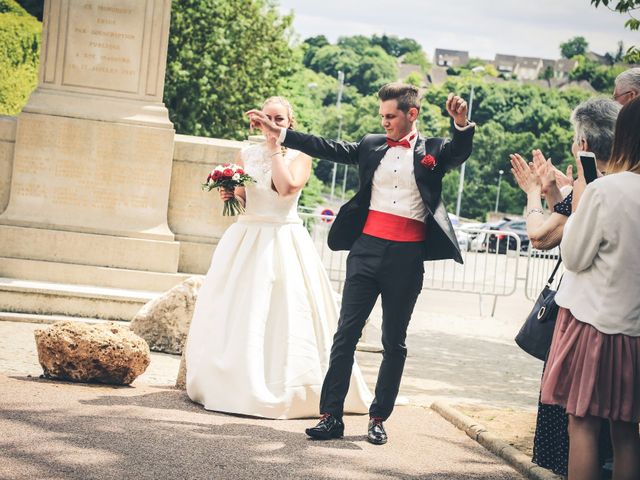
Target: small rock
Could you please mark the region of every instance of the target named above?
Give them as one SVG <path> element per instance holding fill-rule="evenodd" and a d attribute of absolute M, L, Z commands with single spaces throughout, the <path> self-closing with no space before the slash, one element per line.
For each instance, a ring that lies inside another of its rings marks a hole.
<path fill-rule="evenodd" d="M 64 321 L 56 323 L 45 329 L 38 329 L 34 331 L 39 361 L 44 371 L 44 377 L 79 382 L 93 382 L 122 385 L 127 385 L 144 372 L 150 363 L 150 351 L 146 342 L 127 327 L 111 323 L 107 324 L 88 324 L 77 322 Z"/>
<path fill-rule="evenodd" d="M 159 297 L 145 304 L 131 322 L 131 330 L 146 340 L 153 351 L 175 354 L 181 354 L 186 340 L 197 297 L 198 292 L 202 284 L 202 277 L 194 276 L 175 286 Z"/>

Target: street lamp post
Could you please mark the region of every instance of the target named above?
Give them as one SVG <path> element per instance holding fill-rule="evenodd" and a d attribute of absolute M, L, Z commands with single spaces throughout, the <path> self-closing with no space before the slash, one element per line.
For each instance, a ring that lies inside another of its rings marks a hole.
<path fill-rule="evenodd" d="M 499 175 L 497 191 L 495 207 L 494 212 L 498 213 L 499 201 L 500 194 L 501 180 L 502 176 L 504 173 L 504 171 L 503 170 L 499 170 Z"/>
<path fill-rule="evenodd" d="M 456 215 L 459 219 L 460 214 L 462 194 L 463 192 L 465 171 L 466 167 L 466 162 L 464 162 L 461 167 L 456 206 Z M 472 83 L 469 101 L 469 107 L 468 118 L 470 122 L 471 120 L 472 110 L 473 106 L 474 86 Z"/>
<path fill-rule="evenodd" d="M 342 94 L 343 94 L 344 84 L 344 71 L 338 71 L 338 76 L 339 86 L 337 95 L 336 106 L 338 113 L 338 117 L 339 121 L 338 130 L 337 140 L 339 141 L 341 138 L 342 120 L 342 116 L 340 111 Z M 330 198 L 332 202 L 334 199 L 335 188 L 337 172 L 337 165 L 335 162 L 333 166 L 332 176 L 332 180 Z"/>
<path fill-rule="evenodd" d="M 456 216 L 459 217 L 460 216 L 461 202 L 464 184 L 465 171 L 466 167 L 466 162 L 462 164 L 460 172 L 460 176 L 457 199 L 456 206 Z M 474 86 L 472 83 L 470 92 L 469 103 L 468 120 L 471 121 L 472 115 L 474 92 Z M 482 66 L 476 66 L 470 70 L 474 73 L 484 72 L 485 68 Z"/>

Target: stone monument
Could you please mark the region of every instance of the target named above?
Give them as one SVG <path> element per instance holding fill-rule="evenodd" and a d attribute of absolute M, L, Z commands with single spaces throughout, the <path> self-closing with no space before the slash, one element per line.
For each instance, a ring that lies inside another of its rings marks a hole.
<path fill-rule="evenodd" d="M 175 131 L 162 102 L 168 38 L 171 0 L 46 0 L 38 86 L 17 118 L 8 205 L 0 217 L 0 276 L 33 280 L 60 281 L 97 284 L 101 278 L 111 278 L 103 284 L 145 290 L 146 280 L 155 280 L 156 290 L 168 288 L 187 277 L 177 275 L 180 246 L 167 224 Z M 8 296 L 12 291 L 8 288 L 2 294 L 0 309 L 18 311 Z"/>

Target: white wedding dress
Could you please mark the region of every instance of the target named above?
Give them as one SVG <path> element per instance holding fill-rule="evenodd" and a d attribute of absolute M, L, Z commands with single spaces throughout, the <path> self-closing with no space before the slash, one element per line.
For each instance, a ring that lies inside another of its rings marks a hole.
<path fill-rule="evenodd" d="M 278 419 L 314 417 L 319 414 L 319 401 L 322 384 L 328 365 L 332 339 L 337 327 L 338 312 L 331 284 L 311 239 L 297 213 L 298 196 L 280 197 L 271 187 L 271 161 L 263 145 L 251 145 L 241 152 L 245 171 L 257 181 L 246 186 L 246 213 L 227 229 L 215 250 L 211 265 L 199 293 L 186 345 L 187 391 L 189 397 L 209 410 Z M 365 383 L 358 366 L 354 363 L 349 392 L 345 404 L 345 412 L 367 413 L 372 396 Z M 284 161 L 289 163 L 299 152 L 288 150 Z"/>

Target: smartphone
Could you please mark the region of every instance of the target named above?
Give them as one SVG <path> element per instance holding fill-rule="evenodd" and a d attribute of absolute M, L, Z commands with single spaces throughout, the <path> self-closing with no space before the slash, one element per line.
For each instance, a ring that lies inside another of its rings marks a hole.
<path fill-rule="evenodd" d="M 597 170 L 596 159 L 595 155 L 591 152 L 580 151 L 578 154 L 583 167 L 585 178 L 587 184 L 591 182 L 597 178 Z"/>

